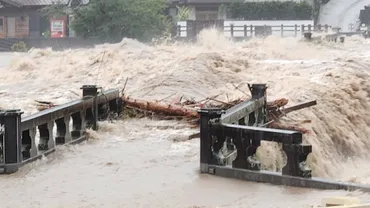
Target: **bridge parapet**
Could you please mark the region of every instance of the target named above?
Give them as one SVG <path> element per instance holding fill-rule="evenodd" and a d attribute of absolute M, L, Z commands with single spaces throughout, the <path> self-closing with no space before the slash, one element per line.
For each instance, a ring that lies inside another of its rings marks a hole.
<path fill-rule="evenodd" d="M 0 111 L 0 123 L 3 130 L 0 133 L 0 172 L 5 173 L 14 173 L 23 165 L 41 158 L 55 151 L 56 146 L 61 145 L 78 143 L 87 139 L 86 129 L 90 128 L 97 130 L 98 128 L 97 121 L 106 119 L 111 116 L 117 116 L 122 112 L 123 106 L 122 99 L 120 98 L 118 89 L 114 89 L 98 92 L 99 88 L 94 85 L 86 85 L 81 88 L 83 92 L 83 97 L 77 100 L 47 109 L 32 115 L 21 118 L 22 110 L 8 110 Z M 36 146 L 36 134 L 37 130 L 39 134 L 39 144 Z M 54 129 L 56 129 L 56 134 L 54 135 Z"/>
<path fill-rule="evenodd" d="M 224 177 L 240 179 L 249 181 L 270 183 L 278 185 L 283 185 L 321 189 L 337 189 L 370 191 L 370 186 L 334 181 L 312 177 L 311 170 L 308 166 L 306 161 L 308 156 L 312 151 L 312 145 L 302 143 L 302 133 L 297 131 L 274 129 L 265 127 L 270 122 L 269 119 L 266 98 L 266 85 L 260 84 L 250 86 L 252 98 L 226 111 L 219 109 L 202 109 L 199 111 L 200 121 L 200 172 Z M 267 141 L 280 143 L 287 157 L 287 162 L 281 173 L 271 171 L 261 170 L 261 164 L 256 156 L 257 148 L 261 146 L 261 141 Z M 225 148 L 227 153 L 223 154 Z"/>

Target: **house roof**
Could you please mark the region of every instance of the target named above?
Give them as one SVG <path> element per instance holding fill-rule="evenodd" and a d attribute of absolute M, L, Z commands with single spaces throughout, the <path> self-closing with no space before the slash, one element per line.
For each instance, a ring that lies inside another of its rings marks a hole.
<path fill-rule="evenodd" d="M 185 4 L 217 4 L 226 3 L 230 3 L 234 0 L 169 0 L 170 2 L 174 4 L 178 3 Z"/>
<path fill-rule="evenodd" d="M 229 3 L 232 1 L 230 0 L 187 0 L 187 3 L 190 4 L 205 3 L 217 3 L 215 4 L 224 3 Z"/>
<path fill-rule="evenodd" d="M 57 3 L 63 4 L 66 5 L 70 4 L 73 0 L 0 0 L 0 2 L 3 2 L 17 7 L 24 6 L 44 6 L 51 5 Z M 76 0 L 78 1 L 82 4 L 86 4 L 89 3 L 89 0 Z"/>
<path fill-rule="evenodd" d="M 0 4 L 2 5 L 2 3 L 3 3 L 17 7 L 21 7 L 23 5 L 19 2 L 14 0 L 0 0 Z"/>
<path fill-rule="evenodd" d="M 51 5 L 56 3 L 65 4 L 63 5 L 68 5 L 71 1 L 72 0 L 16 0 L 22 2 L 24 6 L 38 6 Z M 90 1 L 86 0 L 78 0 L 82 3 L 80 4 L 86 4 Z"/>

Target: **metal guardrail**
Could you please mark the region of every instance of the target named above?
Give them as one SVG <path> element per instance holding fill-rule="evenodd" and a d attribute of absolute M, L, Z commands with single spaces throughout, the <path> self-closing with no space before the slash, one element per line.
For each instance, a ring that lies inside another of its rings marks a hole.
<path fill-rule="evenodd" d="M 254 84 L 250 89 L 252 94 L 252 98 L 227 111 L 219 109 L 202 109 L 199 111 L 200 119 L 200 171 L 207 174 L 250 181 L 308 188 L 325 189 L 336 189 L 355 190 L 370 191 L 370 186 L 351 183 L 341 182 L 311 177 L 311 170 L 308 166 L 306 161 L 307 157 L 312 151 L 312 145 L 302 143 L 302 133 L 297 131 L 283 130 L 260 127 L 269 122 L 266 98 L 266 85 L 262 84 Z M 261 141 L 267 141 L 280 143 L 287 157 L 287 162 L 280 173 L 271 171 L 261 170 L 261 165 L 256 156 L 257 148 L 261 146 Z M 225 156 L 222 152 L 226 145 L 228 152 Z"/>
<path fill-rule="evenodd" d="M 24 164 L 34 161 L 55 151 L 56 145 L 73 144 L 86 140 L 86 129 L 91 128 L 97 131 L 98 127 L 97 122 L 107 118 L 112 112 L 117 116 L 122 112 L 123 104 L 119 94 L 119 90 L 115 89 L 98 92 L 98 88 L 94 85 L 86 85 L 81 88 L 83 91 L 83 98 L 61 105 L 47 109 L 32 115 L 21 118 L 22 110 L 10 110 L 0 111 L 0 123 L 4 129 L 4 133 L 0 135 L 0 148 L 2 151 L 0 166 L 1 173 L 12 173 L 17 171 Z M 36 147 L 36 131 L 39 130 L 39 145 Z M 57 132 L 56 138 L 52 133 L 55 125 Z M 73 124 L 71 131 L 69 127 L 71 120 Z"/>

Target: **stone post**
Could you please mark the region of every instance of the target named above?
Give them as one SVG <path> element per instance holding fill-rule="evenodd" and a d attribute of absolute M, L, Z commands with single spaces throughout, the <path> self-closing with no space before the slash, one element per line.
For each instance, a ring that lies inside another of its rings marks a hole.
<path fill-rule="evenodd" d="M 91 109 L 92 113 L 92 118 L 88 117 L 88 112 L 86 112 L 86 117 L 85 117 L 87 125 L 91 125 L 91 126 L 93 130 L 97 130 L 98 128 L 98 105 L 97 101 L 98 87 L 95 85 L 84 85 L 80 88 L 83 90 L 83 99 L 88 99 L 92 97 L 93 97 L 93 105 Z"/>
<path fill-rule="evenodd" d="M 4 151 L 4 172 L 8 174 L 12 173 L 17 172 L 19 168 L 22 161 L 22 148 L 21 115 L 24 113 L 20 110 L 7 110 L 3 111 L 0 111 L 0 116 L 1 130 L 3 131 Z"/>
<path fill-rule="evenodd" d="M 211 119 L 220 118 L 223 112 L 222 110 L 217 108 L 218 109 L 202 109 L 198 111 L 198 112 L 200 116 L 200 172 L 203 173 L 207 173 L 208 171 L 208 166 L 211 162 L 212 158 L 212 142 L 211 129 L 211 125 L 210 121 Z"/>

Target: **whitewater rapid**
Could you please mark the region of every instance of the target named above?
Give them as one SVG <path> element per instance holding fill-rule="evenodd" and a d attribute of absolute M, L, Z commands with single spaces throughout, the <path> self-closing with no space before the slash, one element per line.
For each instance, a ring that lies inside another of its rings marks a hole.
<path fill-rule="evenodd" d="M 149 100 L 164 99 L 169 101 L 177 97 L 199 100 L 215 95 L 224 100 L 242 97 L 246 94 L 235 89 L 235 85 L 248 92 L 246 83 L 268 83 L 268 100 L 284 97 L 289 98 L 289 105 L 317 98 L 318 105 L 289 115 L 285 122 L 298 122 L 309 118 L 313 123 L 301 125 L 314 133 L 305 136 L 305 142 L 312 144 L 314 151 L 308 160 L 316 176 L 367 184 L 370 171 L 368 156 L 370 129 L 370 73 L 368 69 L 370 62 L 369 42 L 357 37 L 348 38 L 345 44 L 325 43 L 308 43 L 296 38 L 283 38 L 271 37 L 243 42 L 232 42 L 211 29 L 202 33 L 197 44 L 167 43 L 149 46 L 126 38 L 121 43 L 110 45 L 100 45 L 93 49 L 70 50 L 57 52 L 47 49 L 35 49 L 26 54 L 14 54 L 8 67 L 0 67 L 0 92 L 2 108 L 23 108 L 26 116 L 37 111 L 34 100 L 46 100 L 61 103 L 75 99 L 81 95 L 79 88 L 85 84 L 97 84 L 106 88 L 123 87 L 128 77 L 126 93 L 132 97 Z M 197 131 L 180 122 L 143 119 L 99 123 L 102 131 L 92 133 L 94 139 L 82 144 L 67 148 L 63 147 L 52 157 L 27 166 L 14 175 L 0 176 L 0 207 L 193 207 L 305 207 L 319 203 L 324 196 L 355 195 L 364 199 L 368 198 L 368 194 L 339 191 L 318 191 L 236 181 L 199 174 L 199 139 L 183 141 L 186 136 Z M 284 158 L 274 145 L 265 143 L 259 150 L 259 157 L 266 167 L 273 170 L 284 166 Z"/>

